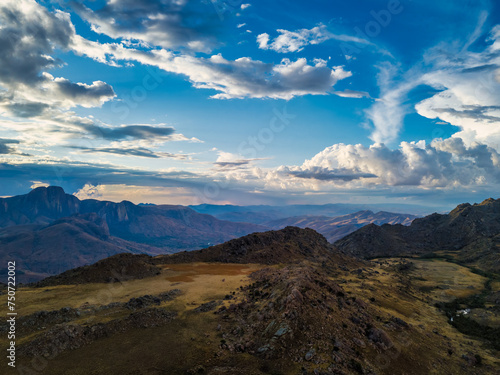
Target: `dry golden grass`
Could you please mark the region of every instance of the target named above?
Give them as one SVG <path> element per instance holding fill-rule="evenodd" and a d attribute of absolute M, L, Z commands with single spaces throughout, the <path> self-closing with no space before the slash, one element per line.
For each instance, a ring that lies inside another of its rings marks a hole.
<path fill-rule="evenodd" d="M 160 275 L 139 280 L 124 281 L 123 283 L 66 285 L 44 288 L 34 288 L 24 287 L 19 289 L 17 293 L 18 312 L 20 316 L 29 314 L 42 310 L 55 310 L 65 307 L 77 308 L 86 303 L 93 305 L 106 305 L 113 302 L 125 302 L 133 297 L 137 297 L 147 294 L 155 295 L 176 288 L 181 290 L 183 294 L 171 303 L 180 308 L 183 304 L 192 303 L 198 304 L 222 297 L 247 282 L 247 275 L 263 267 L 263 265 L 218 264 L 195 263 L 170 265 L 164 269 Z"/>
<path fill-rule="evenodd" d="M 421 358 L 434 357 L 436 352 L 442 354 L 442 360 L 447 362 L 448 356 L 447 352 L 449 339 L 454 343 L 457 354 L 470 351 L 480 353 L 485 363 L 498 365 L 498 351 L 484 349 L 483 343 L 461 333 L 447 322 L 447 317 L 433 305 L 438 301 L 447 301 L 460 296 L 466 296 L 481 292 L 484 286 L 485 278 L 471 272 L 468 268 L 444 261 L 436 260 L 420 260 L 414 259 L 408 260 L 416 264 L 416 269 L 411 271 L 412 283 L 408 289 L 400 275 L 392 271 L 394 265 L 401 262 L 400 258 L 374 260 L 372 267 L 367 267 L 365 272 L 360 276 L 347 273 L 343 277 L 347 282 L 341 285 L 352 295 L 358 296 L 366 301 L 374 299 L 373 305 L 382 313 L 402 319 L 413 326 L 415 330 L 411 337 L 409 349 L 415 350 Z M 446 369 L 447 374 L 461 373 L 459 368 L 454 368 L 456 361 Z M 431 288 L 429 292 L 420 292 L 422 285 Z M 434 374 L 441 374 L 444 369 L 437 367 Z M 430 348 L 428 337 L 435 337 Z M 442 289 L 432 289 L 437 286 Z"/>
<path fill-rule="evenodd" d="M 491 283 L 491 287 L 493 292 L 496 292 L 500 291 L 500 281 L 495 281 Z"/>
<path fill-rule="evenodd" d="M 135 329 L 98 340 L 75 351 L 64 352 L 51 361 L 38 373 L 51 375 L 116 374 L 128 374 L 131 369 L 140 369 L 149 374 L 184 374 L 196 365 L 217 366 L 223 374 L 224 368 L 231 369 L 231 374 L 297 374 L 300 368 L 297 364 L 280 361 L 274 363 L 246 354 L 234 355 L 220 349 L 221 332 L 216 330 L 218 315 L 210 313 L 192 314 L 192 310 L 204 302 L 223 299 L 225 295 L 235 293 L 236 303 L 242 299 L 238 287 L 249 284 L 248 274 L 266 266 L 257 265 L 193 263 L 185 264 L 165 265 L 160 275 L 142 280 L 133 280 L 115 284 L 92 284 L 43 288 L 21 288 L 18 293 L 19 312 L 24 315 L 39 310 L 54 310 L 65 306 L 78 307 L 85 303 L 103 305 L 113 302 L 125 302 L 131 298 L 149 294 L 155 295 L 176 288 L 184 292 L 172 301 L 163 302 L 164 306 L 178 312 L 178 318 L 165 326 L 148 329 Z M 416 364 L 435 363 L 435 368 L 426 374 L 455 374 L 462 373 L 460 356 L 469 352 L 480 353 L 485 364 L 498 364 L 498 352 L 483 349 L 482 343 L 460 333 L 447 322 L 447 317 L 434 306 L 434 302 L 477 293 L 482 289 L 485 279 L 458 265 L 437 260 L 424 261 L 415 259 L 416 270 L 411 271 L 413 282 L 408 288 L 402 276 L 392 269 L 399 259 L 382 259 L 380 263 L 374 262 L 360 275 L 344 272 L 335 278 L 349 294 L 365 301 L 384 322 L 392 316 L 402 319 L 412 326 L 409 338 L 402 333 L 395 338 L 394 357 L 390 357 L 390 365 L 383 374 L 421 374 L 425 367 L 419 368 Z M 93 317 L 92 323 L 115 319 L 128 312 L 117 309 L 101 311 Z M 449 344 L 453 343 L 453 360 L 448 356 Z M 375 361 L 378 353 L 365 353 Z M 415 364 L 414 368 L 408 369 L 407 360 Z M 85 323 L 86 316 L 74 323 Z M 21 343 L 33 337 L 22 338 Z M 428 287 L 428 291 L 422 291 L 421 287 Z"/>
<path fill-rule="evenodd" d="M 471 272 L 469 268 L 445 261 L 435 260 L 412 260 L 416 267 L 412 274 L 415 279 L 415 285 L 419 287 L 438 287 L 431 292 L 431 298 L 436 301 L 449 301 L 455 298 L 467 297 L 481 292 L 487 279 L 477 274 Z M 425 279 L 425 281 L 418 279 L 420 278 Z"/>
<path fill-rule="evenodd" d="M 190 312 L 202 303 L 222 298 L 231 292 L 236 292 L 235 297 L 240 298 L 237 289 L 249 283 L 248 275 L 265 266 L 261 265 L 220 264 L 195 263 L 170 265 L 164 267 L 160 275 L 146 279 L 126 281 L 121 284 L 91 284 L 72 286 L 61 286 L 46 288 L 23 288 L 18 292 L 20 309 L 24 315 L 40 310 L 52 310 L 67 306 L 78 307 L 85 303 L 103 305 L 113 302 L 124 302 L 131 298 L 149 294 L 153 295 L 176 288 L 180 289 L 183 293 L 172 301 L 167 301 L 162 304 L 179 313 L 178 317 L 166 326 L 144 329 L 134 329 L 98 340 L 74 351 L 64 352 L 42 365 L 35 373 L 51 375 L 129 374 L 131 369 L 142 369 L 140 373 L 155 374 L 185 374 L 187 370 L 198 365 L 208 366 L 216 364 L 223 374 L 225 366 L 234 374 L 267 374 L 261 368 L 271 369 L 273 373 L 297 373 L 298 369 L 296 364 L 288 363 L 275 363 L 246 354 L 238 355 L 236 364 L 234 356 L 220 350 L 221 333 L 216 330 L 218 317 L 211 312 L 194 314 Z M 101 311 L 92 317 L 92 324 L 114 319 L 130 313 L 119 308 Z M 31 340 L 41 331 L 23 337 L 18 341 L 18 345 Z M 71 323 L 88 324 L 88 317 L 83 317 Z M 21 364 L 31 368 L 30 362 L 20 358 Z M 96 296 L 103 290 L 107 291 L 104 298 Z M 231 299 L 225 303 L 235 303 Z"/>

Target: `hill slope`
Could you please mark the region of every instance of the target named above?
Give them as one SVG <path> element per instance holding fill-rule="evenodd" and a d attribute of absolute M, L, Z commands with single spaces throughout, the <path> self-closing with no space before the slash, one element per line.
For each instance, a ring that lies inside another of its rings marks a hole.
<path fill-rule="evenodd" d="M 276 220 L 265 223 L 265 225 L 273 229 L 279 229 L 288 226 L 295 226 L 303 228 L 311 228 L 325 236 L 330 243 L 334 242 L 364 226 L 371 223 L 379 225 L 387 223 L 390 224 L 396 224 L 409 225 L 417 217 L 413 215 L 393 213 L 381 211 L 376 213 L 368 210 L 335 217 L 319 216 L 299 216 Z"/>
<path fill-rule="evenodd" d="M 421 261 L 410 273 L 398 259 L 381 262 L 366 262 L 342 255 L 321 236 L 312 230 L 289 227 L 282 230 L 251 235 L 203 250 L 156 257 L 129 254 L 113 256 L 92 265 L 69 271 L 31 286 L 18 289 L 24 304 L 17 317 L 18 365 L 30 370 L 40 362 L 36 372 L 49 375 L 76 374 L 311 374 L 337 375 L 342 374 L 457 374 L 478 375 L 498 373 L 498 352 L 484 338 L 467 336 L 446 323 L 450 319 L 435 306 L 433 298 L 448 298 L 442 289 L 470 298 L 481 291 L 485 278 L 457 265 L 450 267 L 446 279 L 460 276 L 467 279 L 463 285 L 450 285 L 448 280 L 432 278 L 447 263 L 442 261 Z M 8 322 L 2 322 L 0 331 L 8 330 Z M 0 350 L 5 350 L 9 344 L 0 341 Z M 267 264 L 244 264 L 256 260 Z M 0 366 L 0 372 L 7 366 L 4 361 Z"/>
<path fill-rule="evenodd" d="M 314 262 L 339 260 L 342 256 L 335 248 L 328 243 L 325 237 L 310 228 L 304 229 L 296 227 L 287 227 L 281 230 L 255 233 L 201 250 L 173 254 L 154 258 L 160 263 L 179 263 L 202 262 L 245 263 L 275 264 L 295 262 L 309 260 Z"/>
<path fill-rule="evenodd" d="M 139 254 L 143 253 L 153 255 L 163 254 L 165 250 L 142 244 L 126 241 L 116 237 L 110 236 L 106 222 L 95 214 L 85 214 L 59 219 L 46 226 L 36 225 L 15 226 L 0 229 L 0 262 L 16 261 L 17 276 L 18 282 L 30 282 L 86 264 L 90 264 L 107 257 L 124 252 Z"/>
<path fill-rule="evenodd" d="M 423 218 L 415 219 L 410 226 L 394 225 L 387 225 L 378 226 L 371 224 L 366 226 L 336 242 L 335 245 L 345 253 L 359 257 L 368 258 L 383 256 L 411 255 L 416 254 L 420 255 L 435 252 L 450 254 L 463 263 L 475 265 L 482 269 L 496 272 L 500 271 L 500 199 L 496 200 L 490 198 L 479 204 L 461 204 L 447 215 L 433 214 Z"/>

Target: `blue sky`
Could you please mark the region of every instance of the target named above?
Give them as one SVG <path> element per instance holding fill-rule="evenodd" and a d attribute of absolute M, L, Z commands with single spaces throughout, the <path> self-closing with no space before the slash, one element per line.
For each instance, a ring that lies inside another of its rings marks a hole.
<path fill-rule="evenodd" d="M 360 0 L 352 1 L 313 1 L 161 0 L 40 1 L 4 0 L 0 6 L 0 196 L 21 194 L 38 185 L 59 185 L 80 197 L 141 202 L 192 204 L 200 203 L 267 204 L 358 202 L 418 203 L 443 208 L 465 201 L 478 201 L 497 194 L 500 172 L 500 11 L 495 1 Z"/>

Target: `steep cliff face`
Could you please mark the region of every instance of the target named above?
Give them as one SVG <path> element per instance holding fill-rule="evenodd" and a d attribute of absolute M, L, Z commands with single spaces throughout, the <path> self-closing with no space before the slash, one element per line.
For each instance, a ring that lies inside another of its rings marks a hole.
<path fill-rule="evenodd" d="M 121 252 L 144 253 L 154 255 L 203 248 L 245 235 L 249 233 L 263 231 L 268 228 L 252 224 L 228 222 L 204 214 L 200 214 L 187 207 L 166 205 L 156 206 L 140 206 L 127 201 L 117 203 L 97 200 L 82 200 L 65 193 L 63 189 L 58 187 L 40 187 L 25 195 L 0 199 L 0 261 L 7 259 L 18 261 L 19 280 L 23 282 L 32 281 L 76 267 L 88 264 Z"/>
<path fill-rule="evenodd" d="M 90 199 L 81 201 L 72 195 L 66 194 L 61 187 L 40 187 L 25 195 L 8 198 L 0 199 L 0 228 L 28 224 L 47 225 L 59 219 L 77 214 L 96 214 L 106 222 L 111 236 L 117 237 L 122 239 L 159 247 L 165 247 L 171 250 L 197 249 L 219 243 L 254 232 L 264 231 L 269 228 L 255 224 L 239 223 L 220 220 L 208 215 L 199 213 L 187 207 L 174 205 L 140 206 L 127 201 L 117 203 Z"/>
<path fill-rule="evenodd" d="M 62 188 L 58 187 L 39 187 L 27 194 L 8 198 L 0 198 L 0 227 L 5 227 L 14 225 L 33 224 L 47 224 L 57 219 L 78 213 L 80 209 L 80 200 L 72 195 L 66 194 Z"/>

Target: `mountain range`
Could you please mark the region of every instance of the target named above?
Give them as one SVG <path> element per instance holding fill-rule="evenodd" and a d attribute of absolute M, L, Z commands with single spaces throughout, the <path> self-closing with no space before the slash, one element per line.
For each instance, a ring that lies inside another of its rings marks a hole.
<path fill-rule="evenodd" d="M 275 220 L 265 223 L 265 226 L 275 229 L 280 229 L 289 226 L 296 226 L 302 228 L 311 228 L 324 235 L 331 244 L 338 240 L 364 226 L 370 224 L 374 224 L 378 225 L 385 224 L 394 224 L 409 225 L 417 216 L 405 214 L 400 214 L 382 211 L 375 213 L 369 210 L 357 212 L 350 214 L 335 217 L 319 216 L 299 216 Z"/>
<path fill-rule="evenodd" d="M 348 205 L 302 206 L 291 206 L 285 209 L 269 206 L 225 206 L 203 205 L 191 208 L 177 205 L 136 205 L 127 201 L 117 203 L 91 199 L 81 200 L 71 194 L 66 194 L 61 187 L 38 187 L 27 194 L 0 199 L 0 261 L 13 260 L 18 261 L 19 281 L 31 282 L 123 252 L 154 255 L 206 248 L 251 233 L 283 228 L 287 226 L 310 227 L 324 235 L 332 242 L 368 223 L 395 223 L 408 224 L 416 216 L 384 212 L 363 211 L 334 218 L 327 216 L 310 216 L 311 213 L 334 214 L 359 207 Z M 308 213 L 308 216 L 282 217 L 294 213 Z M 246 219 L 250 222 L 236 222 L 236 218 Z M 203 212 L 212 212 L 219 217 L 215 217 Z M 281 219 L 267 221 L 277 217 Z"/>
<path fill-rule="evenodd" d="M 413 220 L 410 226 L 384 224 L 380 226 L 373 224 L 366 225 L 355 232 L 335 242 L 335 246 L 345 253 L 356 257 L 367 258 L 420 255 L 439 256 L 447 256 L 466 264 L 475 266 L 483 270 L 496 272 L 500 272 L 500 199 L 489 198 L 481 203 L 472 205 L 468 203 L 459 205 L 448 214 L 434 214 Z"/>
<path fill-rule="evenodd" d="M 111 255 L 125 252 L 150 254 L 150 255 L 202 248 L 250 233 L 268 229 L 260 225 L 224 221 L 205 214 L 201 214 L 187 207 L 170 205 L 139 206 L 127 201 L 118 203 L 88 199 L 80 200 L 74 196 L 66 193 L 59 187 L 39 187 L 24 195 L 0 199 L 0 261 L 15 260 L 18 264 L 19 280 L 25 282 L 32 281 L 76 267 L 92 263 Z"/>
<path fill-rule="evenodd" d="M 438 208 L 422 205 L 400 204 L 361 204 L 335 203 L 334 204 L 314 205 L 289 205 L 281 206 L 259 205 L 244 206 L 204 204 L 188 206 L 200 213 L 209 214 L 222 220 L 260 224 L 272 221 L 291 217 L 306 216 L 317 216 L 336 217 L 362 211 L 384 212 L 402 212 L 416 216 L 422 216 L 434 212 L 444 212 L 442 207 Z"/>

